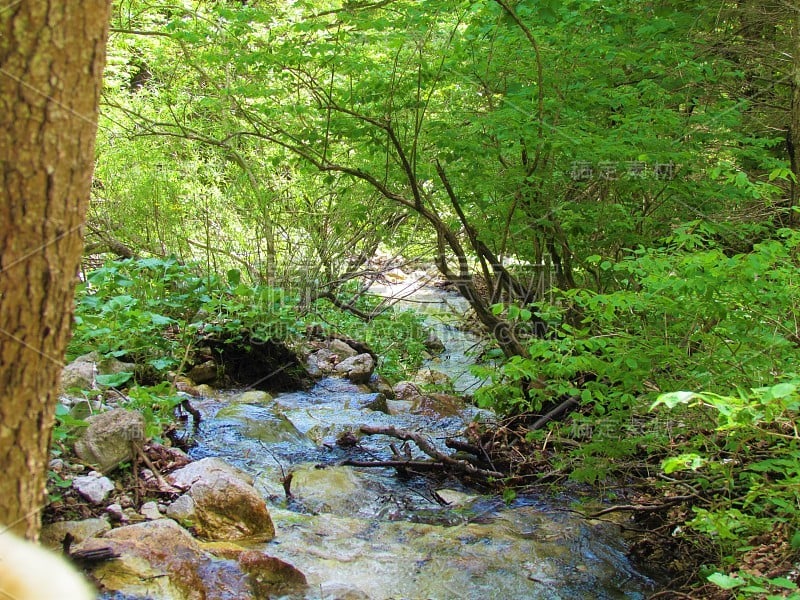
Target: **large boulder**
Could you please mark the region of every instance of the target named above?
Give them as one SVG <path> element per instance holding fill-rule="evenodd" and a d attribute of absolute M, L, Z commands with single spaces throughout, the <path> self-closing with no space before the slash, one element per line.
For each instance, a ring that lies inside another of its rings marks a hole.
<path fill-rule="evenodd" d="M 340 361 L 357 355 L 359 354 L 359 352 L 343 341 L 339 339 L 333 339 L 328 343 L 329 350 L 335 354 Z"/>
<path fill-rule="evenodd" d="M 176 523 L 168 518 L 118 528 L 106 533 L 104 537 L 89 539 L 74 549 L 78 552 L 106 548 L 117 554 L 118 558 L 100 563 L 93 567 L 92 574 L 108 593 L 118 592 L 126 597 L 157 598 L 161 600 L 195 600 L 218 599 L 259 600 L 301 590 L 306 586 L 306 576 L 290 564 L 262 553 L 227 544 L 220 552 L 215 552 L 211 544 L 202 544 Z"/>
<path fill-rule="evenodd" d="M 144 418 L 140 413 L 121 409 L 115 409 L 110 411 L 87 418 L 89 425 L 76 442 L 74 448 L 76 455 L 83 461 L 97 467 L 101 471 L 106 472 L 114 468 L 122 462 L 132 460 L 132 453 L 131 442 L 137 440 L 144 440 L 145 422 Z"/>
<path fill-rule="evenodd" d="M 91 518 L 77 521 L 61 521 L 43 525 L 40 538 L 42 545 L 55 550 L 61 550 L 64 538 L 68 535 L 72 536 L 75 543 L 80 543 L 87 539 L 98 536 L 110 530 L 111 526 L 107 518 Z"/>
<path fill-rule="evenodd" d="M 351 382 L 358 384 L 367 383 L 370 379 L 375 368 L 375 362 L 373 358 L 370 354 L 364 353 L 346 359 L 340 362 L 336 365 L 335 370 L 339 373 L 346 376 Z"/>
<path fill-rule="evenodd" d="M 168 476 L 168 480 L 177 487 L 184 489 L 188 489 L 195 483 L 202 480 L 215 480 L 221 477 L 230 477 L 237 478 L 248 484 L 253 484 L 253 478 L 245 472 L 216 457 L 209 457 L 191 463 L 175 471 Z"/>
<path fill-rule="evenodd" d="M 88 390 L 95 387 L 95 377 L 99 374 L 113 374 L 123 372 L 133 372 L 136 364 L 122 362 L 114 358 L 105 358 L 97 352 L 92 352 L 77 358 L 62 369 L 61 380 L 61 390 L 75 389 Z"/>
<path fill-rule="evenodd" d="M 205 458 L 172 473 L 168 478 L 170 483 L 183 489 L 188 489 L 187 494 L 192 501 L 182 500 L 180 508 L 169 511 L 191 524 L 199 537 L 209 540 L 232 540 L 267 541 L 274 538 L 275 532 L 273 522 L 263 499 L 252 486 L 252 479 L 217 458 Z"/>
<path fill-rule="evenodd" d="M 103 537 L 89 539 L 76 547 L 74 551 L 87 551 L 107 548 L 119 556 L 115 560 L 101 562 L 93 567 L 92 576 L 101 583 L 107 592 L 119 592 L 127 596 L 173 600 L 201 600 L 207 598 L 252 598 L 246 579 L 240 572 L 240 577 L 219 576 L 231 568 L 227 563 L 217 563 L 186 530 L 170 519 L 160 519 L 113 529 Z"/>

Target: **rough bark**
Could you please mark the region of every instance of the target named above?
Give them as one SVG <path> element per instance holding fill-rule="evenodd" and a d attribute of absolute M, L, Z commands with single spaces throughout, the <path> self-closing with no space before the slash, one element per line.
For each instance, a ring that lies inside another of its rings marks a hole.
<path fill-rule="evenodd" d="M 0 8 L 0 394 L 0 463 L 4 469 L 0 484 L 0 523 L 29 538 L 37 537 L 43 503 L 48 450 L 62 359 L 70 328 L 74 287 L 83 241 L 82 228 L 90 193 L 99 97 L 102 80 L 109 13 L 109 0 L 65 2 L 58 0 L 25 0 Z"/>

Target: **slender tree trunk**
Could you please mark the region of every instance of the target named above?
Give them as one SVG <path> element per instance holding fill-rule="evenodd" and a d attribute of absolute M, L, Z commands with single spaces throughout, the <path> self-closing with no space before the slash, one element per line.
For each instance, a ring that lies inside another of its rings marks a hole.
<path fill-rule="evenodd" d="M 787 218 L 787 225 L 792 226 L 796 225 L 798 221 L 797 215 L 793 211 L 800 203 L 800 3 L 794 2 L 789 5 L 792 12 L 792 47 L 791 51 L 793 59 L 792 65 L 790 123 L 787 138 L 791 168 L 796 180 L 791 183 L 790 190 L 790 199 L 789 214 Z"/>
<path fill-rule="evenodd" d="M 83 243 L 82 227 L 89 198 L 94 159 L 94 145 L 109 15 L 109 0 L 26 0 L 5 3 L 0 10 L 0 463 L 4 472 L 0 482 L 0 524 L 32 539 L 38 536 L 51 430 L 57 398 L 60 369 L 71 322 L 74 286 Z"/>

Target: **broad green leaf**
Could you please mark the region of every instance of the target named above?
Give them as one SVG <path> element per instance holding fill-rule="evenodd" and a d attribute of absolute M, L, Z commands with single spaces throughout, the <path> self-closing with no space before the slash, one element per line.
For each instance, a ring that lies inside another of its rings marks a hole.
<path fill-rule="evenodd" d="M 133 375 L 133 372 L 118 372 L 120 373 L 104 374 L 98 374 L 95 379 L 98 384 L 109 387 L 118 387 L 130 380 Z"/>
<path fill-rule="evenodd" d="M 708 581 L 726 590 L 734 589 L 743 585 L 746 583 L 743 579 L 717 572 L 707 577 Z"/>
<path fill-rule="evenodd" d="M 653 405 L 651 406 L 651 410 L 661 404 L 665 405 L 671 409 L 680 404 L 687 404 L 697 395 L 693 392 L 683 391 L 677 391 L 660 395 Z"/>
<path fill-rule="evenodd" d="M 665 474 L 669 474 L 678 471 L 690 470 L 695 471 L 704 465 L 708 460 L 694 453 L 687 453 L 665 459 L 662 463 L 662 468 Z"/>

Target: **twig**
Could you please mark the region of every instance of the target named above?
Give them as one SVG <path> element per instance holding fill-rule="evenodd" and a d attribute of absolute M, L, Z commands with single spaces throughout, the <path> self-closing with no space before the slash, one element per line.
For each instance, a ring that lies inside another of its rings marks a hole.
<path fill-rule="evenodd" d="M 134 449 L 137 454 L 152 472 L 159 485 L 159 490 L 163 492 L 173 492 L 178 493 L 184 491 L 184 490 L 172 485 L 165 480 L 156 467 L 145 453 L 140 445 L 133 442 Z"/>
<path fill-rule="evenodd" d="M 543 428 L 551 421 L 558 419 L 566 413 L 579 406 L 579 400 L 575 397 L 570 397 L 545 414 L 530 426 L 529 431 L 536 431 Z"/>
<path fill-rule="evenodd" d="M 503 478 L 504 474 L 497 471 L 481 469 L 465 461 L 455 459 L 439 450 L 429 441 L 424 437 L 418 434 L 392 426 L 383 427 L 362 425 L 360 429 L 362 433 L 369 435 L 386 435 L 406 441 L 413 441 L 418 447 L 423 452 L 435 460 L 440 462 L 452 469 L 470 475 L 496 479 Z"/>
<path fill-rule="evenodd" d="M 585 516 L 588 518 L 595 518 L 605 514 L 622 511 L 637 512 L 652 512 L 661 510 L 675 505 L 683 501 L 694 498 L 694 496 L 676 496 L 663 503 L 655 505 L 619 505 L 607 508 Z"/>

